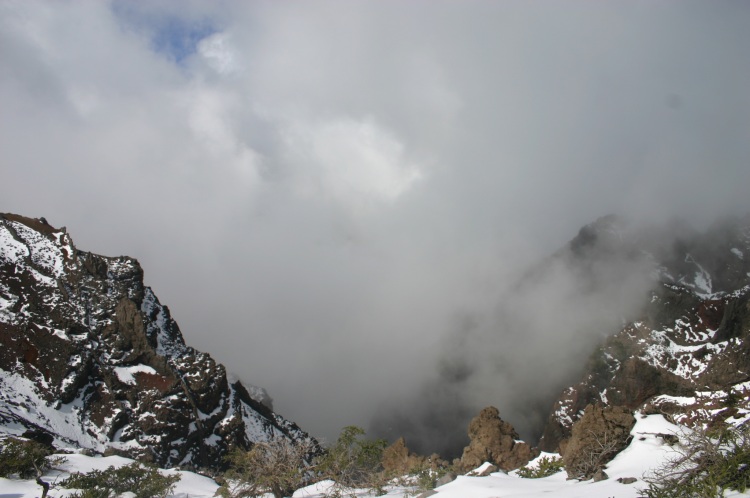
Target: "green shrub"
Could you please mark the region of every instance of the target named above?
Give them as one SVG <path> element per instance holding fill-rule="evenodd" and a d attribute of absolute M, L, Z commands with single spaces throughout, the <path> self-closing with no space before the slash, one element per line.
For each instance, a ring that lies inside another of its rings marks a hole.
<path fill-rule="evenodd" d="M 532 468 L 524 466 L 520 468 L 516 471 L 518 476 L 524 478 L 530 478 L 532 479 L 548 477 L 562 470 L 563 470 L 564 464 L 562 459 L 556 457 L 550 458 L 545 456 L 538 461 L 537 466 Z"/>
<path fill-rule="evenodd" d="M 441 474 L 436 470 L 428 467 L 413 470 L 409 475 L 414 477 L 417 489 L 424 491 L 431 490 L 435 488 L 437 481 L 445 473 Z"/>
<path fill-rule="evenodd" d="M 111 498 L 111 491 L 101 488 L 94 488 L 90 489 L 85 489 L 75 493 L 69 494 L 67 498 Z"/>
<path fill-rule="evenodd" d="M 6 438 L 0 445 L 0 477 L 7 477 L 17 476 L 22 479 L 29 479 L 39 477 L 54 466 L 64 461 L 63 457 L 51 457 L 52 450 L 46 446 L 34 441 L 14 438 Z"/>
<path fill-rule="evenodd" d="M 409 477 L 413 478 L 413 482 L 417 490 L 422 491 L 428 491 L 434 489 L 437 485 L 437 481 L 453 470 L 450 466 L 431 466 L 428 461 L 426 465 L 417 469 L 412 469 L 409 474 Z"/>
<path fill-rule="evenodd" d="M 723 428 L 711 431 L 696 430 L 686 434 L 684 443 L 676 448 L 675 454 L 661 467 L 645 478 L 648 488 L 642 491 L 647 498 L 720 498 L 725 496 L 725 492 L 729 490 L 744 492 L 750 487 L 750 424 L 735 428 Z"/>
<path fill-rule="evenodd" d="M 288 497 L 297 489 L 318 480 L 331 479 L 335 483 L 330 490 L 329 496 L 342 496 L 346 490 L 357 488 L 369 488 L 381 493 L 387 481 L 382 468 L 382 454 L 387 442 L 383 440 L 370 440 L 363 438 L 364 429 L 351 426 L 343 429 L 337 441 L 329 448 L 321 452 L 316 442 L 293 442 L 286 439 L 279 439 L 264 443 L 256 443 L 249 451 L 239 450 L 232 451 L 226 458 L 229 467 L 223 476 L 223 483 L 216 494 L 224 498 L 257 497 L 271 492 L 276 498 Z"/>
<path fill-rule="evenodd" d="M 316 462 L 316 468 L 321 478 L 334 480 L 335 484 L 331 491 L 331 495 L 339 497 L 344 489 L 363 488 L 370 488 L 378 494 L 385 494 L 384 487 L 388 480 L 383 470 L 382 463 L 383 451 L 388 444 L 384 439 L 370 440 L 362 437 L 366 432 L 357 426 L 348 426 L 343 429 L 335 444 L 328 448 Z"/>
<path fill-rule="evenodd" d="M 96 470 L 86 473 L 76 473 L 61 482 L 62 487 L 73 489 L 81 489 L 81 493 L 70 495 L 78 498 L 107 498 L 127 492 L 133 492 L 137 498 L 164 498 L 173 490 L 175 485 L 180 479 L 180 475 L 163 475 L 155 468 L 142 465 L 135 462 L 128 465 L 120 467 L 111 466 L 104 470 Z"/>

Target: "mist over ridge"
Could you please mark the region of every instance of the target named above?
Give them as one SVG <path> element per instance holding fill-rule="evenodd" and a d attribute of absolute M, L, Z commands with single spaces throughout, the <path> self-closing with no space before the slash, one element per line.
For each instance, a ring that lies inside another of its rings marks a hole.
<path fill-rule="evenodd" d="M 412 448 L 425 454 L 435 452 L 457 458 L 468 441 L 465 431 L 469 421 L 483 407 L 491 404 L 498 407 L 504 419 L 513 423 L 523 438 L 533 444 L 537 443 L 555 401 L 564 389 L 579 380 L 597 346 L 624 326 L 640 318 L 646 305 L 662 284 L 676 284 L 702 295 L 735 291 L 747 285 L 750 275 L 738 272 L 731 260 L 742 259 L 742 251 L 750 242 L 750 213 L 742 217 L 722 218 L 702 231 L 679 219 L 657 224 L 608 215 L 584 226 L 572 240 L 507 283 L 494 306 L 486 313 L 466 314 L 456 321 L 456 326 L 446 337 L 443 350 L 433 366 L 433 374 L 411 398 L 394 400 L 382 406 L 372 425 L 374 432 L 389 437 L 404 436 Z"/>
<path fill-rule="evenodd" d="M 620 213 L 638 226 L 653 224 L 649 237 L 674 240 L 662 224 L 679 215 L 700 232 L 725 215 L 748 213 L 750 102 L 749 32 L 750 8 L 733 2 L 630 2 L 626 4 L 437 2 L 162 2 L 113 2 L 8 2 L 0 7 L 0 210 L 46 217 L 54 226 L 67 225 L 81 247 L 105 255 L 127 254 L 140 260 L 148 282 L 170 308 L 189 344 L 209 352 L 240 378 L 268 389 L 277 410 L 314 434 L 331 440 L 345 424 L 369 425 L 383 433 L 411 425 L 458 426 L 479 407 L 494 403 L 524 435 L 532 438 L 544 403 L 586 355 L 590 342 L 610 331 L 638 307 L 650 280 L 650 262 L 625 254 L 605 263 L 593 254 L 591 267 L 580 268 L 564 257 L 539 266 L 588 224 L 608 213 Z M 541 267 L 536 280 L 523 272 Z"/>

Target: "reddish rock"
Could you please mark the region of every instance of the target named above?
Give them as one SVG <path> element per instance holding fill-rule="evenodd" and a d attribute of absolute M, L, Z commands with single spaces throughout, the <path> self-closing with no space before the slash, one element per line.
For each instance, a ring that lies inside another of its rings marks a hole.
<path fill-rule="evenodd" d="M 539 454 L 538 450 L 519 440 L 519 436 L 511 424 L 501 419 L 497 408 L 491 406 L 484 409 L 470 422 L 468 432 L 470 443 L 464 450 L 460 463 L 462 469 L 469 470 L 476 468 L 485 462 L 490 462 L 505 471 L 510 471 L 525 465 Z"/>

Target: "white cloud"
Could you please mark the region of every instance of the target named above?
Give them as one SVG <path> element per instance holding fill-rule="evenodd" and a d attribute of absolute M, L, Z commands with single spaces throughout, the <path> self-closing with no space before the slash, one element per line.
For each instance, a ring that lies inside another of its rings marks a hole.
<path fill-rule="evenodd" d="M 173 311 L 190 343 L 210 350 L 238 374 L 269 389 L 278 408 L 308 428 L 332 436 L 343 424 L 365 424 L 372 409 L 394 384 L 408 392 L 437 360 L 437 338 L 452 326 L 445 319 L 470 309 L 472 315 L 489 314 L 499 287 L 531 257 L 556 249 L 583 225 L 612 210 L 630 210 L 648 216 L 747 210 L 750 62 L 743 50 L 750 45 L 750 11 L 740 3 L 640 2 L 592 4 L 570 0 L 541 5 L 518 2 L 328 2 L 163 1 L 61 2 L 0 1 L 0 211 L 18 212 L 68 226 L 80 249 L 140 258 L 148 282 Z M 196 44 L 176 44 L 186 53 L 183 61 L 153 47 L 153 32 L 168 26 L 175 17 L 185 33 L 213 33 Z M 333 358 L 357 358 L 376 346 L 396 367 L 376 371 L 374 357 L 355 375 L 337 369 Z M 283 351 L 284 362 L 268 351 Z M 316 396 L 323 385 L 328 398 Z"/>
<path fill-rule="evenodd" d="M 408 159 L 404 145 L 370 118 L 359 120 L 340 118 L 307 123 L 296 120 L 290 122 L 283 133 L 286 153 L 295 167 L 295 188 L 303 195 L 329 198 L 341 203 L 348 208 L 363 210 L 385 203 L 393 202 L 407 193 L 423 175 L 422 170 Z"/>
<path fill-rule="evenodd" d="M 221 32 L 202 39 L 198 45 L 198 52 L 208 63 L 214 70 L 223 75 L 227 75 L 239 70 L 237 53 L 231 43 L 229 34 Z"/>

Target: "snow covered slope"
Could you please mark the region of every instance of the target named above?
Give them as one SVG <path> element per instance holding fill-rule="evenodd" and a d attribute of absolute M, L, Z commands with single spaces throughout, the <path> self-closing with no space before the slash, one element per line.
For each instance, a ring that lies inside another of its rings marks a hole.
<path fill-rule="evenodd" d="M 150 288 L 143 286 L 143 271 L 136 260 L 126 257 L 105 257 L 77 250 L 66 230 L 50 227 L 45 220 L 8 214 L 0 215 L 0 433 L 21 434 L 30 428 L 53 434 L 56 445 L 119 453 L 130 456 L 150 459 L 162 466 L 217 467 L 228 448 L 281 437 L 299 440 L 311 437 L 264 405 L 264 390 L 227 379 L 225 368 L 208 355 L 187 346 L 175 321 Z"/>
<path fill-rule="evenodd" d="M 631 432 L 633 437 L 630 445 L 608 464 L 606 471 L 610 478 L 600 482 L 568 480 L 564 471 L 542 479 L 526 479 L 518 477 L 516 473 L 497 472 L 485 477 L 459 476 L 455 481 L 436 488 L 436 498 L 542 498 L 552 496 L 559 498 L 601 497 L 634 498 L 642 495 L 638 491 L 646 487 L 643 478 L 670 456 L 674 449 L 666 444 L 660 434 L 681 434 L 682 429 L 666 420 L 660 415 L 645 416 L 637 413 L 637 421 Z M 213 496 L 218 486 L 207 478 L 186 472 L 180 472 L 181 479 L 171 497 L 178 498 L 207 498 Z M 72 471 L 86 472 L 92 469 L 103 469 L 111 465 L 124 465 L 130 462 L 120 457 L 94 458 L 79 455 L 65 455 L 68 459 L 67 463 L 61 466 L 63 476 Z M 40 487 L 32 480 L 25 481 L 0 479 L 0 490 L 17 498 L 33 498 L 39 495 Z M 330 481 L 323 481 L 294 492 L 293 498 L 324 498 L 331 485 Z M 408 498 L 419 494 L 414 489 L 400 486 L 388 487 L 386 496 L 394 498 Z M 368 490 L 352 490 L 352 496 L 367 498 L 377 496 Z M 750 493 L 728 492 L 726 498 L 749 498 Z M 58 488 L 54 490 L 54 495 L 60 497 L 68 496 L 69 492 Z M 634 482 L 623 484 L 620 480 L 634 478 Z M 52 471 L 50 477 L 57 473 Z M 176 472 L 171 470 L 164 473 Z"/>
<path fill-rule="evenodd" d="M 117 456 L 101 457 L 92 457 L 79 454 L 58 455 L 64 457 L 66 461 L 53 470 L 47 472 L 45 480 L 50 483 L 54 483 L 50 495 L 61 498 L 75 492 L 71 490 L 64 490 L 56 484 L 75 472 L 87 473 L 93 470 L 105 470 L 110 467 L 119 467 L 131 464 L 133 460 Z M 160 471 L 165 475 L 178 474 L 180 479 L 170 497 L 177 498 L 204 498 L 213 497 L 219 486 L 212 479 L 190 472 L 174 470 Z M 7 479 L 0 478 L 0 497 L 27 498 L 38 498 L 42 488 L 33 480 Z"/>

